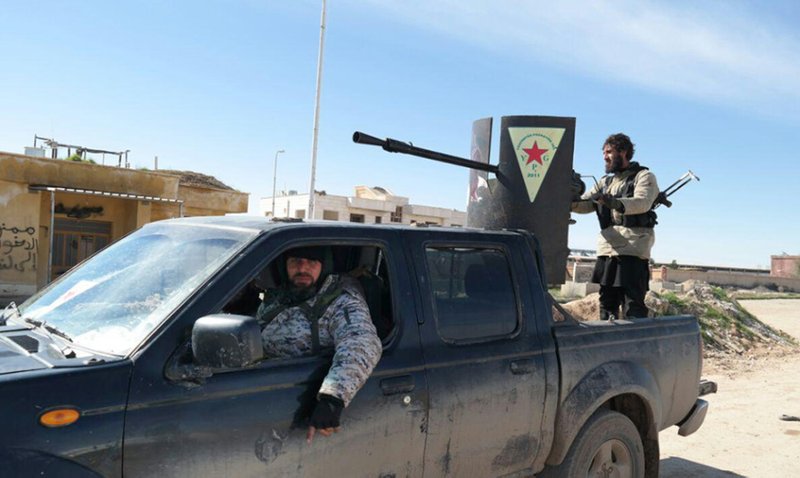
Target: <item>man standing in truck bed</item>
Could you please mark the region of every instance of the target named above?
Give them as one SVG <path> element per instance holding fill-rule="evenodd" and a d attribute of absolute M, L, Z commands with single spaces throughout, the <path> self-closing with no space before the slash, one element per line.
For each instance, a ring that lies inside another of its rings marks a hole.
<path fill-rule="evenodd" d="M 650 252 L 655 241 L 654 230 L 656 215 L 652 208 L 659 192 L 655 175 L 637 162 L 632 161 L 635 152 L 634 145 L 626 134 L 618 133 L 608 137 L 603 146 L 606 176 L 589 191 L 572 204 L 573 212 L 584 213 L 596 212 L 600 223 L 600 232 L 597 249 L 598 257 L 591 281 L 600 284 L 600 320 L 623 318 L 647 317 L 648 313 L 644 300 L 648 288 Z"/>

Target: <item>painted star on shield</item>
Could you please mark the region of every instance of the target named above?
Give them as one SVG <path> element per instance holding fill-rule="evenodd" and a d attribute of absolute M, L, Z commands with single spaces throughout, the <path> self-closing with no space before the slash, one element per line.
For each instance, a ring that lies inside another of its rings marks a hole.
<path fill-rule="evenodd" d="M 526 165 L 530 164 L 530 163 L 535 161 L 542 165 L 543 165 L 542 156 L 545 153 L 550 150 L 539 148 L 536 140 L 532 148 L 523 148 L 523 151 L 529 155 Z"/>

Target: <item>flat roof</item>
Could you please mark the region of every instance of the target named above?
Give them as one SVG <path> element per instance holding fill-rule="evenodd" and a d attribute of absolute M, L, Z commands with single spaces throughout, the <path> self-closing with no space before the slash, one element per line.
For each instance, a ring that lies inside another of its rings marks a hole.
<path fill-rule="evenodd" d="M 60 192 L 98 196 L 125 199 L 138 200 L 179 204 L 183 204 L 184 200 L 160 197 L 108 191 L 85 189 L 53 186 L 39 185 L 32 185 L 28 187 L 30 191 L 39 191 Z"/>

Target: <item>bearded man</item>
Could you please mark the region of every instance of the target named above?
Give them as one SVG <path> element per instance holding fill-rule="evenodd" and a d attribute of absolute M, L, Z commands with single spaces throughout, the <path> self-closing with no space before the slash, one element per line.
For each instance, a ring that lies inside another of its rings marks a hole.
<path fill-rule="evenodd" d="M 654 227 L 657 222 L 653 206 L 659 192 L 655 175 L 637 162 L 632 161 L 635 151 L 634 145 L 626 134 L 619 133 L 608 136 L 603 146 L 603 156 L 606 174 L 594 187 L 572 203 L 572 211 L 579 213 L 596 213 L 600 223 L 600 231 L 597 248 L 598 257 L 591 281 L 600 284 L 600 320 L 614 320 L 618 318 L 643 318 L 649 315 L 644 301 L 650 277 L 649 261 L 655 240 Z"/>
<path fill-rule="evenodd" d="M 351 277 L 328 273 L 333 261 L 328 247 L 303 247 L 293 249 L 284 254 L 286 282 L 279 287 L 266 292 L 256 315 L 262 327 L 262 343 L 267 357 L 293 357 L 315 355 L 326 350 L 333 350 L 332 363 L 316 395 L 317 400 L 310 417 L 306 440 L 311 443 L 316 432 L 326 437 L 339 430 L 341 413 L 364 384 L 379 360 L 382 352 L 382 345 L 371 320 L 370 313 L 357 281 Z"/>

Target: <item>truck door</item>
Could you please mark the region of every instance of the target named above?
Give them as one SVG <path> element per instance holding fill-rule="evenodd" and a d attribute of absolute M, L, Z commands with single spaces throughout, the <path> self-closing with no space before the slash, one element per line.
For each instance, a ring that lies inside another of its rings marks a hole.
<path fill-rule="evenodd" d="M 394 254 L 400 239 L 393 231 L 370 231 L 369 238 L 353 229 L 329 233 L 331 227 L 319 232 L 309 227 L 297 227 L 273 233 L 198 298 L 196 306 L 187 309 L 173 326 L 137 359 L 125 427 L 124 472 L 126 476 L 258 477 L 271 476 L 421 476 L 427 411 L 427 395 L 415 306 L 400 291 L 409 289 L 408 267 L 402 254 Z M 306 443 L 306 425 L 303 419 L 330 364 L 329 357 L 319 356 L 266 360 L 255 367 L 215 374 L 199 385 L 167 378 L 176 351 L 196 318 L 220 311 L 238 289 L 286 249 L 299 245 L 335 244 L 340 248 L 350 246 L 380 250 L 379 272 L 388 283 L 390 305 L 386 308 L 393 324 L 384 338 L 383 355 L 372 375 L 342 415 L 341 431 L 327 438 L 318 434 L 311 445 Z"/>
<path fill-rule="evenodd" d="M 410 234 L 424 314 L 421 331 L 430 399 L 428 434 L 425 457 L 425 476 L 500 476 L 528 470 L 540 449 L 541 430 L 545 396 L 545 366 L 541 348 L 537 343 L 533 310 L 522 259 L 512 253 L 524 247 L 519 236 L 498 234 L 497 242 L 489 243 L 484 239 L 470 241 L 467 234 L 454 234 L 450 237 L 434 233 Z"/>

